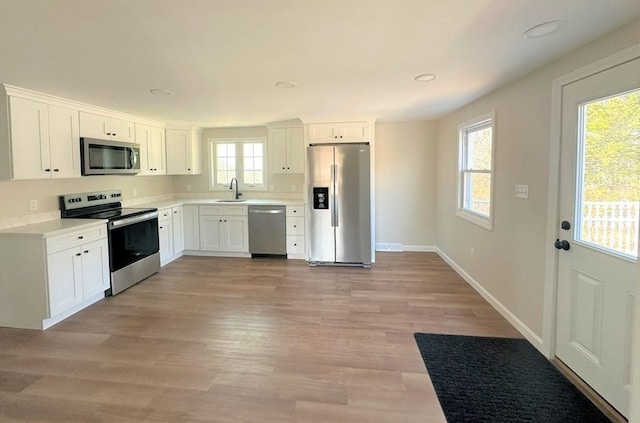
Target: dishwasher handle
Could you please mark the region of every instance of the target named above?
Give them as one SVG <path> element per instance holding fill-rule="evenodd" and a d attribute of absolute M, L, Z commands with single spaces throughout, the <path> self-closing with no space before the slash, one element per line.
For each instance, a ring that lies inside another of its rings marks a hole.
<path fill-rule="evenodd" d="M 249 209 L 249 213 L 258 214 L 282 214 L 286 211 L 279 209 Z"/>

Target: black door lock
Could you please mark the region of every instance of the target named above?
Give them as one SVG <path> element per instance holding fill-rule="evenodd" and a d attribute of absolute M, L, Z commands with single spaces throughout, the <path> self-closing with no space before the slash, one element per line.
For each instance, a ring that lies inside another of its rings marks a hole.
<path fill-rule="evenodd" d="M 558 239 L 557 239 L 554 244 L 555 248 L 557 249 L 561 249 L 566 251 L 570 249 L 570 244 L 567 240 L 563 240 L 561 241 Z"/>

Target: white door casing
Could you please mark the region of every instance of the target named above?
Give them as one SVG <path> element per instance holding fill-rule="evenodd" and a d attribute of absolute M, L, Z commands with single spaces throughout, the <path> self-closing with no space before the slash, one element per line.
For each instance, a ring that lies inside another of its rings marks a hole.
<path fill-rule="evenodd" d="M 549 253 L 556 255 L 553 270 L 548 265 L 545 299 L 545 349 L 551 356 L 556 355 L 622 413 L 628 415 L 630 383 L 631 337 L 638 268 L 633 260 L 614 252 L 608 252 L 582 240 L 575 211 L 581 188 L 579 155 L 581 146 L 580 128 L 584 125 L 578 112 L 582 104 L 631 90 L 640 87 L 640 59 L 618 66 L 611 62 L 602 69 L 595 69 L 572 80 L 565 79 L 559 88 L 559 81 L 554 81 L 554 100 L 558 100 L 557 88 L 561 89 L 561 101 L 554 104 L 554 119 L 559 128 L 559 158 L 555 157 L 559 171 L 556 179 L 557 187 L 552 190 L 553 174 L 550 178 L 550 212 L 552 205 L 552 191 L 560 195 L 555 198 L 556 213 L 549 213 L 549 234 L 569 241 L 571 250 Z M 553 314 L 549 306 L 557 299 L 556 345 L 550 336 Z M 550 273 L 557 269 L 557 298 L 549 296 L 549 288 L 555 288 L 549 281 Z M 571 228 L 565 231 L 560 228 L 561 219 L 571 222 Z M 561 111 L 562 121 L 557 120 Z M 554 160 L 552 147 L 552 170 Z"/>

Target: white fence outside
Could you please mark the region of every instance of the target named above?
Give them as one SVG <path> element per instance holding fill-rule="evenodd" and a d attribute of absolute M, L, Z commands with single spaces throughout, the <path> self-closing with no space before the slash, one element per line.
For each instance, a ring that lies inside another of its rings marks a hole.
<path fill-rule="evenodd" d="M 582 222 L 580 234 L 580 239 L 618 252 L 637 257 L 638 251 L 638 228 L 640 220 L 640 202 L 582 202 Z"/>
<path fill-rule="evenodd" d="M 638 253 L 638 227 L 640 223 L 640 202 L 582 202 L 582 221 L 578 239 L 625 254 L 637 257 Z M 470 208 L 479 213 L 489 215 L 489 201 L 473 201 Z"/>

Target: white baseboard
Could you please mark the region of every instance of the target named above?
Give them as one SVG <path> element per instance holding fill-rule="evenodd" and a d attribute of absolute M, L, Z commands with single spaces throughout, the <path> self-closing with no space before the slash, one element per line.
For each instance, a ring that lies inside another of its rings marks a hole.
<path fill-rule="evenodd" d="M 399 243 L 376 243 L 375 246 L 375 250 L 378 251 L 399 252 L 405 251 L 403 249 L 403 245 Z"/>
<path fill-rule="evenodd" d="M 544 352 L 542 339 L 520 320 L 498 300 L 491 294 L 478 282 L 474 279 L 452 259 L 437 247 L 436 251 L 441 258 L 448 264 L 471 286 L 508 321 L 540 352 L 546 357 Z"/>
<path fill-rule="evenodd" d="M 413 245 L 404 245 L 404 251 L 413 252 L 437 252 L 437 247 L 433 246 Z"/>
<path fill-rule="evenodd" d="M 375 244 L 375 250 L 383 252 L 401 252 L 405 251 L 412 252 L 436 252 L 437 250 L 435 246 L 413 245 L 404 245 L 400 243 L 391 243 L 381 242 Z"/>

